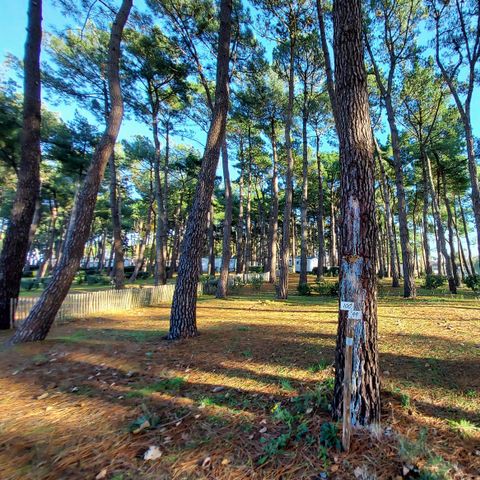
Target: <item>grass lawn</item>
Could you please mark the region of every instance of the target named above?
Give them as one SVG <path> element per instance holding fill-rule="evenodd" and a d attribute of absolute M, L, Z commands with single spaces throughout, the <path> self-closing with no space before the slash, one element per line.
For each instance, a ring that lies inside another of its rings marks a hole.
<path fill-rule="evenodd" d="M 355 431 L 349 455 L 335 449 L 337 437 L 327 409 L 332 386 L 337 310 L 335 298 L 290 296 L 287 301 L 274 301 L 270 286 L 265 284 L 259 292 L 246 287 L 225 301 L 203 296 L 198 303 L 199 338 L 169 344 L 161 339 L 168 329 L 169 307 L 149 308 L 78 321 L 55 327 L 47 341 L 0 352 L 0 479 L 180 479 L 322 479 L 480 478 L 480 301 L 463 291 L 457 298 L 444 293 L 433 296 L 425 292 L 416 300 L 403 300 L 383 284 L 379 292 L 379 341 L 382 378 L 382 427 Z M 148 447 L 157 447 L 162 456 L 155 460 L 143 459 Z"/>

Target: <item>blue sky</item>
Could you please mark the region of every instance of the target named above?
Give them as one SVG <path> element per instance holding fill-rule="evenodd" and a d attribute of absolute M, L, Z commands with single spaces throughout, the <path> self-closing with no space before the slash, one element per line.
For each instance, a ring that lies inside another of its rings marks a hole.
<path fill-rule="evenodd" d="M 3 63 L 6 53 L 10 53 L 22 59 L 26 32 L 27 14 L 27 0 L 0 0 L 1 13 L 0 20 L 0 63 Z M 51 0 L 44 0 L 44 30 L 51 31 L 53 26 L 58 29 L 66 25 L 66 20 L 58 8 L 54 7 Z M 119 139 L 128 138 L 137 134 L 150 136 L 149 129 L 138 122 L 126 119 L 123 123 Z M 472 122 L 475 135 L 480 137 L 480 88 L 476 89 L 472 104 Z M 72 118 L 77 107 L 73 104 L 66 104 L 58 106 L 49 105 L 46 101 L 48 109 L 58 112 L 62 119 L 67 121 Z M 201 149 L 200 143 L 204 142 L 205 134 L 197 129 L 192 136 L 196 139 L 192 141 L 182 138 L 176 138 L 177 142 L 190 144 Z M 425 30 L 420 37 L 421 43 L 427 43 L 429 34 Z M 87 111 L 80 111 L 83 115 L 92 118 Z M 136 4 L 143 4 L 143 0 L 138 0 Z M 323 148 L 332 149 L 327 144 Z"/>

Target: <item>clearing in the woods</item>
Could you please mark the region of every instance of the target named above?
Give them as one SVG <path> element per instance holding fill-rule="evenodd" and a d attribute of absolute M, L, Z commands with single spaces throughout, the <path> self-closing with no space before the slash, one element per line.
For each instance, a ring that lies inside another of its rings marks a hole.
<path fill-rule="evenodd" d="M 354 433 L 351 452 L 347 455 L 335 449 L 338 438 L 327 408 L 331 392 L 337 317 L 337 299 L 330 297 L 291 295 L 287 301 L 274 301 L 268 284 L 257 291 L 248 286 L 224 302 L 207 296 L 200 298 L 198 308 L 199 337 L 171 344 L 161 339 L 168 331 L 169 307 L 149 308 L 76 321 L 55 328 L 44 343 L 24 345 L 0 353 L 0 466 L 2 480 L 17 479 L 218 479 L 425 478 L 480 478 L 480 313 L 478 300 L 464 292 L 457 296 L 422 291 L 417 301 L 403 300 L 387 286 L 381 286 L 379 297 L 379 341 L 382 378 L 382 426 Z"/>

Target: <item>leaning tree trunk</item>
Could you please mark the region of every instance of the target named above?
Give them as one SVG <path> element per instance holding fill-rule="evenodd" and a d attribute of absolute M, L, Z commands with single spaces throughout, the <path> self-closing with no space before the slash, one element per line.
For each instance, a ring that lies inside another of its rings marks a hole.
<path fill-rule="evenodd" d="M 30 230 L 40 192 L 40 162 L 41 158 L 40 143 L 41 101 L 40 58 L 42 31 L 42 0 L 29 0 L 28 9 L 28 15 L 27 38 L 25 46 L 24 69 L 24 86 L 23 119 L 21 141 L 21 154 L 15 198 L 0 257 L 0 329 L 9 329 L 13 321 L 13 314 L 18 298 L 22 273 L 27 256 L 30 240 Z"/>
<path fill-rule="evenodd" d="M 351 388 L 350 416 L 352 425 L 363 425 L 378 421 L 380 416 L 380 399 L 377 336 L 376 281 L 375 269 L 376 238 L 373 143 L 370 118 L 366 75 L 363 53 L 361 0 L 335 0 L 334 5 L 334 41 L 337 109 L 341 175 L 341 244 L 340 301 L 353 302 L 355 311 L 359 312 L 360 320 L 348 320 L 349 312 L 340 309 L 336 349 L 335 370 L 336 374 L 333 407 L 334 416 L 338 419 L 342 416 L 345 357 L 345 344 L 353 341 L 353 356 L 352 369 Z"/>
<path fill-rule="evenodd" d="M 220 273 L 220 277 L 217 285 L 216 298 L 226 298 L 228 291 L 228 280 L 231 255 L 231 231 L 232 221 L 233 203 L 230 178 L 228 160 L 228 152 L 226 140 L 222 143 L 222 163 L 224 182 L 225 215 L 224 219 L 223 232 L 222 259 Z"/>
<path fill-rule="evenodd" d="M 232 5 L 232 0 L 221 0 L 220 11 L 220 23 L 217 60 L 215 103 L 198 182 L 187 224 L 183 242 L 178 274 L 173 300 L 170 319 L 170 330 L 167 338 L 171 340 L 193 336 L 197 335 L 196 314 L 197 290 L 203 238 L 213 192 L 215 175 L 222 144 L 225 138 L 226 122 L 229 104 L 229 69 Z"/>
<path fill-rule="evenodd" d="M 27 317 L 10 341 L 13 344 L 30 341 L 43 340 L 48 333 L 58 311 L 69 289 L 80 264 L 85 244 L 89 236 L 99 187 L 104 174 L 105 168 L 112 153 L 121 124 L 123 115 L 123 103 L 120 84 L 119 69 L 121 36 L 132 5 L 132 0 L 123 0 L 122 4 L 112 25 L 108 51 L 108 70 L 107 70 L 111 108 L 106 129 L 101 138 L 96 148 L 90 165 L 76 199 L 72 213 L 72 218 L 65 240 L 61 259 L 56 266 L 52 275 L 52 279 Z"/>
<path fill-rule="evenodd" d="M 115 155 L 113 151 L 109 160 L 110 188 L 110 203 L 112 222 L 114 258 L 113 259 L 114 263 L 112 271 L 112 277 L 116 289 L 120 289 L 124 288 L 125 283 L 124 256 L 121 229 L 121 223 L 120 200 L 118 193 L 117 172 L 116 173 Z"/>
<path fill-rule="evenodd" d="M 288 299 L 289 260 L 291 231 L 290 224 L 290 220 L 292 211 L 293 189 L 293 172 L 294 162 L 291 141 L 291 131 L 293 119 L 294 91 L 294 59 L 295 45 L 294 38 L 290 38 L 289 51 L 289 84 L 288 102 L 286 114 L 285 129 L 285 147 L 287 160 L 287 164 L 285 184 L 285 202 L 283 224 L 282 241 L 280 251 L 280 260 L 279 283 L 277 291 L 277 298 L 282 299 Z"/>
<path fill-rule="evenodd" d="M 272 155 L 272 179 L 271 183 L 272 187 L 271 205 L 269 222 L 268 245 L 268 261 L 269 283 L 275 283 L 276 279 L 277 261 L 277 248 L 278 226 L 279 198 L 278 197 L 279 193 L 278 180 L 278 165 L 277 150 L 275 126 L 275 120 L 272 116 L 271 123 L 271 133 Z"/>

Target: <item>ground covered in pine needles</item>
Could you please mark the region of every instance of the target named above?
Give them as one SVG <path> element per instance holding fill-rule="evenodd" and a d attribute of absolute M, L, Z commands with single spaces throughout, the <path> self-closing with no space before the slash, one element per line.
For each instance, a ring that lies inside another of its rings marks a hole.
<path fill-rule="evenodd" d="M 287 301 L 274 301 L 270 288 L 265 284 L 259 292 L 246 287 L 224 302 L 207 296 L 200 298 L 198 312 L 199 338 L 170 344 L 162 340 L 168 328 L 169 307 L 151 308 L 87 319 L 56 327 L 47 341 L 0 352 L 0 479 L 101 479 L 358 479 L 445 478 L 480 479 L 480 301 L 471 296 L 423 295 L 414 301 L 404 300 L 388 288 L 380 288 L 379 313 L 379 341 L 382 378 L 382 424 L 377 428 L 355 431 L 349 455 L 338 450 L 340 428 L 331 421 L 328 409 L 332 388 L 337 306 L 335 298 L 291 296 Z"/>

